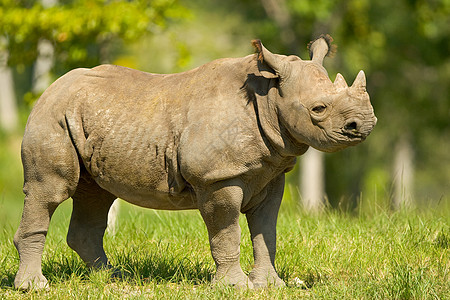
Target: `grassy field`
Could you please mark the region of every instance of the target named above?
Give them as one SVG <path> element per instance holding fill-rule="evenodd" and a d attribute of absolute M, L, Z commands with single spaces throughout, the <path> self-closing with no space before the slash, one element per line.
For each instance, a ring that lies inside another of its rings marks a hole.
<path fill-rule="evenodd" d="M 93 272 L 86 268 L 77 255 L 66 245 L 65 239 L 70 211 L 70 200 L 60 208 L 52 221 L 44 254 L 43 270 L 52 285 L 47 291 L 22 293 L 12 289 L 14 275 L 18 265 L 18 258 L 12 242 L 15 227 L 4 224 L 0 236 L 0 273 L 1 283 L 0 298 L 13 299 L 27 298 L 38 299 L 64 299 L 68 297 L 102 299 L 135 298 L 173 299 L 180 298 L 247 298 L 265 299 L 272 298 L 289 299 L 306 297 L 313 298 L 444 299 L 450 299 L 450 231 L 448 215 L 410 213 L 378 214 L 368 217 L 328 213 L 315 217 L 305 215 L 292 205 L 283 206 L 278 225 L 278 252 L 276 264 L 281 276 L 288 284 L 287 288 L 250 291 L 239 291 L 232 288 L 211 288 L 209 284 L 215 267 L 209 252 L 207 233 L 198 212 L 168 212 L 145 210 L 123 205 L 119 225 L 120 231 L 114 236 L 106 235 L 105 247 L 113 265 L 120 269 L 124 275 L 121 280 L 111 280 L 108 272 Z M 252 250 L 245 219 L 242 218 L 242 253 L 241 264 L 246 272 L 250 271 L 252 263 Z M 303 284 L 298 285 L 298 279 L 302 280 Z"/>
<path fill-rule="evenodd" d="M 65 240 L 71 209 L 71 199 L 59 207 L 52 220 L 44 253 L 43 271 L 50 283 L 50 288 L 44 291 L 20 292 L 12 288 L 15 273 L 18 267 L 18 256 L 12 242 L 12 238 L 18 224 L 23 199 L 20 184 L 20 166 L 17 154 L 18 143 L 14 140 L 8 142 L 10 149 L 3 147 L 0 158 L 0 299 L 220 299 L 296 299 L 300 298 L 341 299 L 450 299 L 450 214 L 445 202 L 438 207 L 422 210 L 418 209 L 393 213 L 375 206 L 370 213 L 364 212 L 352 215 L 336 212 L 327 212 L 317 216 L 306 215 L 288 195 L 283 203 L 278 224 L 278 250 L 276 263 L 280 276 L 289 284 L 285 289 L 237 290 L 229 287 L 211 288 L 210 281 L 215 269 L 209 250 L 207 232 L 199 213 L 195 211 L 173 212 L 146 210 L 122 203 L 117 235 L 105 235 L 105 249 L 113 265 L 123 273 L 123 279 L 112 279 L 107 271 L 92 271 L 85 267 L 81 260 L 67 245 Z M 242 233 L 241 264 L 245 272 L 249 272 L 253 263 L 251 243 L 244 216 L 241 220 Z"/>

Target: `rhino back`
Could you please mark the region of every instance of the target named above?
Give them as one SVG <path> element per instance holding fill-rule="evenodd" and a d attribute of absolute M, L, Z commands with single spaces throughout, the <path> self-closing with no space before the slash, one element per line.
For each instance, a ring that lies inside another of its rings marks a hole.
<path fill-rule="evenodd" d="M 191 183 L 200 180 L 216 181 L 241 174 L 257 163 L 258 144 L 263 143 L 258 132 L 254 110 L 242 90 L 246 78 L 245 59 L 223 59 L 184 73 L 174 74 L 151 74 L 121 67 L 105 65 L 85 71 L 70 84 L 65 117 L 71 137 L 86 168 L 100 185 L 122 198 L 134 193 L 137 198 L 145 198 L 161 194 L 179 195 L 192 194 Z"/>
<path fill-rule="evenodd" d="M 42 134 L 47 135 L 56 128 L 69 136 L 86 169 L 97 182 L 101 186 L 117 196 L 143 206 L 171 209 L 194 208 L 192 186 L 209 183 L 234 177 L 264 168 L 264 158 L 271 155 L 261 136 L 253 102 L 248 99 L 244 86 L 248 74 L 255 63 L 251 56 L 243 58 L 218 60 L 187 72 L 176 74 L 151 74 L 117 66 L 105 65 L 90 69 L 79 69 L 70 72 L 55 82 L 43 95 L 34 108 L 27 127 L 34 134 L 43 123 L 47 127 Z M 146 204 L 149 198 L 156 199 L 159 203 Z M 267 175 L 267 181 L 272 175 Z"/>

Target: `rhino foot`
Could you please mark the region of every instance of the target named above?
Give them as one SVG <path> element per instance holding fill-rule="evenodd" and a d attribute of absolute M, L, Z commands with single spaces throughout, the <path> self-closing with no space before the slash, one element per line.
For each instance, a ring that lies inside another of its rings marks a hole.
<path fill-rule="evenodd" d="M 238 289 L 253 289 L 253 284 L 251 280 L 245 274 L 240 267 L 233 269 L 229 270 L 225 274 L 221 274 L 221 272 L 217 272 L 215 276 L 212 281 L 212 286 L 232 286 Z"/>
<path fill-rule="evenodd" d="M 17 274 L 17 275 L 14 281 L 14 285 L 16 289 L 23 290 L 39 290 L 48 288 L 48 282 L 46 278 L 41 274 L 22 273 L 24 274 Z"/>
<path fill-rule="evenodd" d="M 282 287 L 286 286 L 285 282 L 280 278 L 279 277 L 275 271 L 265 272 L 258 272 L 254 270 L 250 273 L 249 278 L 253 284 L 254 288 L 264 288 L 269 286 L 278 287 Z"/>

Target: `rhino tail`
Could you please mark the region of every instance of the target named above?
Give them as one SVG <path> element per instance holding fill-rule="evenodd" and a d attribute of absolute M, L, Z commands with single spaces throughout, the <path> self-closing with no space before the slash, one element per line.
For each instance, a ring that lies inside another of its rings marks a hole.
<path fill-rule="evenodd" d="M 88 150 L 86 137 L 85 137 L 82 120 L 81 116 L 79 112 L 75 110 L 76 111 L 67 111 L 65 115 L 65 119 L 67 127 L 68 133 L 75 148 L 80 157 L 85 164 L 88 164 L 91 156 Z"/>

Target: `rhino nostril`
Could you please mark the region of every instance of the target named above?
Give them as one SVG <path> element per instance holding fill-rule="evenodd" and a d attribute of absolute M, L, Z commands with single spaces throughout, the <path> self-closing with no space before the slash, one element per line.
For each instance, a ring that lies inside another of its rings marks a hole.
<path fill-rule="evenodd" d="M 354 120 L 353 122 L 347 123 L 344 127 L 345 130 L 350 131 L 357 130 L 358 128 L 358 126 L 356 122 Z"/>

